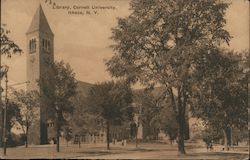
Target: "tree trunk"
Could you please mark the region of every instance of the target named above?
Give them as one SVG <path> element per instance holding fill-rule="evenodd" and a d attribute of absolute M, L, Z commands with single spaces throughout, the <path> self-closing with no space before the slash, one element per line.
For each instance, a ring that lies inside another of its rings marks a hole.
<path fill-rule="evenodd" d="M 56 134 L 56 138 L 57 144 L 56 142 L 57 146 L 57 152 L 59 152 L 59 151 L 60 141 L 59 143 L 60 139 L 59 140 L 60 136 L 60 126 L 59 122 L 60 124 L 59 119 L 58 117 L 57 124 Z"/>
<path fill-rule="evenodd" d="M 110 125 L 108 121 L 107 122 L 107 133 L 106 137 L 107 141 L 107 150 L 110 150 L 109 141 L 110 141 L 109 136 L 110 129 L 109 126 L 110 128 L 109 124 Z"/>
<path fill-rule="evenodd" d="M 176 98 L 175 96 L 171 87 L 169 90 L 168 89 L 171 98 L 173 110 L 174 110 L 176 117 L 176 121 L 177 119 L 179 129 L 178 130 L 178 138 L 177 136 L 178 150 L 179 154 L 181 155 L 185 154 L 184 142 L 185 132 L 185 116 L 186 108 L 187 96 L 186 96 L 184 91 L 183 90 L 181 94 L 181 90 L 180 88 L 176 89 L 178 90 L 178 95 Z M 183 101 L 182 99 L 183 97 Z"/>
<path fill-rule="evenodd" d="M 179 126 L 178 135 L 178 151 L 180 155 L 186 154 L 185 153 L 185 148 L 184 144 L 185 134 L 185 113 L 186 109 L 185 111 L 186 104 L 185 99 L 186 101 L 184 94 L 183 96 L 184 100 L 182 102 L 181 98 L 181 94 L 179 89 L 178 91 L 178 119 Z"/>
<path fill-rule="evenodd" d="M 29 127 L 27 126 L 26 130 L 26 134 L 25 137 L 26 135 L 25 139 L 26 137 L 26 142 L 25 147 L 28 148 L 28 135 Z"/>
<path fill-rule="evenodd" d="M 81 140 L 80 135 L 78 141 L 79 148 L 81 148 Z"/>
<path fill-rule="evenodd" d="M 231 125 L 230 130 L 230 147 L 233 147 L 233 127 Z"/>
<path fill-rule="evenodd" d="M 184 143 L 185 129 L 185 121 L 184 123 L 185 119 L 185 114 L 183 115 L 184 114 L 180 114 L 179 119 L 179 123 L 178 138 L 178 151 L 180 155 L 186 154 L 185 153 Z"/>
<path fill-rule="evenodd" d="M 136 125 L 135 140 L 136 146 L 137 149 L 138 147 L 138 136 L 137 138 L 138 134 L 138 126 Z"/>
<path fill-rule="evenodd" d="M 224 146 L 225 150 L 229 150 L 228 145 L 228 138 L 227 129 L 223 129 L 224 142 Z"/>

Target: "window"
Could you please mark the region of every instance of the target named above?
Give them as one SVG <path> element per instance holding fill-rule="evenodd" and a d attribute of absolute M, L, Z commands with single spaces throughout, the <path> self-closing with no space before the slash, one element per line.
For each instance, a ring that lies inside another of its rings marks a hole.
<path fill-rule="evenodd" d="M 47 43 L 47 50 L 49 53 L 51 49 L 50 46 L 50 40 L 48 40 Z"/>
<path fill-rule="evenodd" d="M 54 125 L 54 123 L 52 122 L 48 122 L 47 125 L 49 127 L 53 127 Z"/>
<path fill-rule="evenodd" d="M 42 50 L 46 52 L 50 52 L 51 51 L 51 47 L 50 40 L 44 39 L 42 41 Z"/>
<path fill-rule="evenodd" d="M 34 49 L 36 52 L 36 39 L 34 39 Z"/>
<path fill-rule="evenodd" d="M 36 39 L 34 38 L 30 40 L 29 43 L 29 47 L 30 53 L 34 53 L 36 50 Z"/>
<path fill-rule="evenodd" d="M 45 40 L 45 49 L 47 52 L 47 42 L 49 41 Z"/>
<path fill-rule="evenodd" d="M 45 45 L 45 40 L 43 38 L 42 43 L 42 48 L 44 51 Z"/>

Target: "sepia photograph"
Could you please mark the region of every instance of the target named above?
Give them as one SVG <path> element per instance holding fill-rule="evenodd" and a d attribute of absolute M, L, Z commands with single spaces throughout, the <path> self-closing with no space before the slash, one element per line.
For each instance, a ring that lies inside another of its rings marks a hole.
<path fill-rule="evenodd" d="M 164 159 L 168 160 L 179 159 L 193 160 L 197 159 L 222 160 L 248 160 L 250 152 L 250 97 L 249 93 L 250 53 L 250 0 L 244 0 L 0 0 L 0 21 L 1 25 L 0 44 L 0 159 Z"/>

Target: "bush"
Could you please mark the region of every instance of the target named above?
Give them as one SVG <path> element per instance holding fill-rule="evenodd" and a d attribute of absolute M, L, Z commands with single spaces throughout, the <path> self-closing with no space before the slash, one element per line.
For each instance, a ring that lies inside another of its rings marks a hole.
<path fill-rule="evenodd" d="M 25 144 L 25 135 L 23 134 L 18 134 L 12 133 L 8 136 L 7 143 L 7 147 L 15 147 L 20 146 Z"/>

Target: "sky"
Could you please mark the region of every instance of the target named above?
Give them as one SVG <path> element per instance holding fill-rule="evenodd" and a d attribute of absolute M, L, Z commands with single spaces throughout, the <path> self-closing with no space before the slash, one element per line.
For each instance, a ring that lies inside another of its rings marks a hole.
<path fill-rule="evenodd" d="M 11 32 L 9 36 L 23 49 L 24 53 L 20 55 L 13 56 L 10 60 L 4 57 L 2 63 L 9 66 L 9 85 L 26 81 L 26 52 L 27 41 L 25 33 L 26 33 L 37 8 L 41 4 L 51 28 L 55 35 L 54 42 L 55 42 L 54 47 L 55 58 L 57 61 L 62 60 L 70 64 L 76 74 L 78 80 L 90 83 L 94 83 L 108 80 L 112 77 L 107 73 L 104 61 L 112 57 L 113 53 L 112 49 L 109 47 L 112 43 L 111 37 L 111 28 L 116 26 L 117 22 L 117 17 L 125 17 L 130 14 L 129 5 L 130 0 L 51 0 L 52 4 L 56 3 L 57 9 L 53 8 L 49 3 L 50 0 L 2 0 L 2 23 L 7 24 L 7 27 Z M 232 3 L 226 13 L 227 24 L 225 28 L 229 31 L 233 38 L 230 43 L 229 48 L 238 51 L 249 49 L 249 2 L 246 0 L 226 0 Z M 110 9 L 98 9 L 96 10 L 90 9 L 92 15 L 68 14 L 68 9 L 62 9 L 68 6 L 71 6 L 71 11 L 81 11 L 85 13 L 86 9 L 73 9 L 74 5 L 76 7 L 96 6 L 113 7 Z M 97 14 L 93 13 L 97 10 Z"/>

